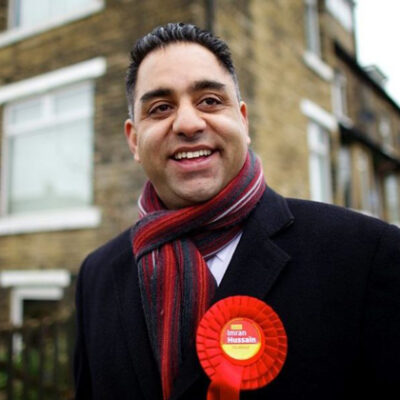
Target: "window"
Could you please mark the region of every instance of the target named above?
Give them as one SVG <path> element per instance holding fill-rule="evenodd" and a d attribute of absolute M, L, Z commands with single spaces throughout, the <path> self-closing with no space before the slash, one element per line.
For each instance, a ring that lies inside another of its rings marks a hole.
<path fill-rule="evenodd" d="M 318 11 L 317 0 L 305 0 L 305 25 L 306 41 L 307 49 L 313 53 L 319 56 L 321 55 L 320 41 L 319 18 Z"/>
<path fill-rule="evenodd" d="M 305 32 L 305 38 L 306 48 L 303 57 L 304 62 L 309 68 L 323 79 L 331 83 L 334 75 L 332 68 L 322 60 L 321 55 L 320 31 L 319 27 L 319 23 L 318 0 L 304 0 L 305 4 L 304 14 Z"/>
<path fill-rule="evenodd" d="M 0 87 L 0 104 L 4 104 L 3 121 L 3 139 L 1 163 L 0 222 L 0 235 L 53 230 L 96 227 L 100 222 L 100 210 L 92 204 L 93 125 L 94 109 L 94 79 L 103 75 L 106 70 L 106 60 L 100 57 Z"/>
<path fill-rule="evenodd" d="M 326 0 L 326 7 L 329 12 L 339 21 L 344 28 L 350 32 L 353 30 L 353 7 L 354 3 L 353 0 Z"/>
<path fill-rule="evenodd" d="M 0 272 L 0 287 L 11 288 L 10 319 L 13 324 L 21 324 L 23 321 L 24 310 L 23 309 L 24 301 L 29 300 L 60 300 L 63 296 L 63 289 L 69 286 L 71 282 L 70 272 L 64 270 L 6 270 Z"/>
<path fill-rule="evenodd" d="M 302 112 L 308 119 L 308 130 L 309 160 L 310 192 L 312 200 L 326 202 L 332 202 L 332 179 L 330 157 L 330 136 L 329 132 L 333 132 L 337 130 L 337 126 L 336 119 L 322 107 L 308 99 L 302 99 L 300 103 L 300 108 Z"/>
<path fill-rule="evenodd" d="M 382 141 L 382 143 L 385 149 L 391 151 L 393 148 L 393 142 L 392 138 L 390 121 L 388 117 L 384 116 L 382 116 L 379 120 L 379 131 Z"/>
<path fill-rule="evenodd" d="M 11 3 L 12 7 L 11 12 L 12 18 L 10 26 L 15 27 L 29 27 L 42 24 L 46 21 L 50 21 L 66 15 L 76 13 L 76 11 L 89 5 L 96 2 L 96 0 L 13 0 Z"/>
<path fill-rule="evenodd" d="M 351 154 L 349 146 L 342 146 L 339 151 L 338 156 L 338 172 L 337 176 L 338 180 L 338 190 L 343 200 L 343 204 L 345 207 L 352 208 L 352 196 L 351 189 L 352 185 L 351 172 L 352 172 L 351 165 Z"/>
<path fill-rule="evenodd" d="M 32 317 L 36 315 L 40 312 L 40 303 L 51 304 L 53 309 L 64 296 L 64 289 L 70 285 L 71 281 L 71 277 L 69 272 L 65 270 L 5 270 L 0 272 L 0 287 L 10 288 L 10 322 L 15 325 L 20 325 L 24 322 L 24 317 Z M 13 339 L 15 348 L 18 353 L 22 348 L 22 339 L 20 335 L 15 335 Z"/>
<path fill-rule="evenodd" d="M 89 82 L 60 89 L 22 101 L 8 104 L 5 109 L 6 165 L 6 214 L 14 214 L 55 209 L 64 209 L 89 205 L 92 200 L 92 144 L 93 128 L 92 124 L 93 106 L 93 85 Z"/>
<path fill-rule="evenodd" d="M 333 86 L 333 108 L 335 115 L 339 118 L 346 118 L 347 114 L 347 90 L 346 77 L 339 71 L 335 71 Z"/>
<path fill-rule="evenodd" d="M 373 194 L 370 176 L 369 167 L 369 160 L 367 154 L 363 151 L 360 150 L 358 153 L 357 163 L 357 167 L 359 179 L 359 183 L 360 203 L 361 211 L 371 215 L 373 215 Z"/>
<path fill-rule="evenodd" d="M 25 38 L 42 32 L 78 19 L 86 17 L 102 10 L 105 5 L 105 0 L 9 0 L 8 25 L 8 30 L 4 32 L 0 33 L 0 47 L 19 41 Z"/>
<path fill-rule="evenodd" d="M 386 177 L 384 183 L 386 204 L 387 216 L 389 222 L 391 223 L 400 224 L 400 209 L 399 188 L 398 183 L 396 175 L 393 174 Z"/>
<path fill-rule="evenodd" d="M 331 178 L 329 133 L 320 124 L 310 120 L 308 130 L 308 139 L 310 154 L 309 165 L 311 189 L 311 199 L 316 201 L 327 202 L 332 202 Z"/>

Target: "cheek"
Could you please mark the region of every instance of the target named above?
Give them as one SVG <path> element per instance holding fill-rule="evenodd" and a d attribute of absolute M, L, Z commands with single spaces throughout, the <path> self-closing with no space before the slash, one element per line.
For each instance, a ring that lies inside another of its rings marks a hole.
<path fill-rule="evenodd" d="M 222 136 L 228 140 L 234 140 L 236 144 L 238 141 L 248 144 L 248 139 L 247 128 L 242 119 L 235 117 L 237 116 L 227 115 L 223 116 L 219 115 L 214 119 L 210 118 L 209 122 L 214 131 L 217 132 Z"/>
<path fill-rule="evenodd" d="M 169 125 L 168 121 L 158 121 L 153 123 L 149 123 L 142 127 L 139 135 L 138 133 L 138 145 L 141 147 L 140 152 L 149 154 L 152 152 L 157 154 L 165 146 L 169 130 Z"/>
<path fill-rule="evenodd" d="M 154 132 L 147 131 L 139 138 L 137 150 L 136 155 L 140 161 L 139 161 L 146 174 L 151 178 L 155 175 L 159 175 L 163 173 L 165 169 L 164 160 L 164 154 L 163 149 L 165 145 L 164 141 L 158 140 L 158 136 L 153 134 Z"/>
<path fill-rule="evenodd" d="M 151 131 L 144 131 L 146 132 L 142 132 L 138 135 L 137 150 L 137 151 L 143 162 L 145 157 L 149 157 L 150 153 L 155 150 L 155 147 L 157 147 L 157 142 L 153 139 L 155 138 Z"/>

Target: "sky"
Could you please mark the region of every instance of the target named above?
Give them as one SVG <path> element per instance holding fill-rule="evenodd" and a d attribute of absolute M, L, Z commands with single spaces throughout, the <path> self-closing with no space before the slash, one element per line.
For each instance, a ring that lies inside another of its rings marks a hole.
<path fill-rule="evenodd" d="M 356 33 L 358 49 L 357 48 L 358 61 L 362 66 L 375 64 L 387 75 L 389 79 L 386 85 L 386 90 L 395 101 L 400 105 L 400 46 L 398 43 L 400 36 L 400 0 L 356 0 Z"/>

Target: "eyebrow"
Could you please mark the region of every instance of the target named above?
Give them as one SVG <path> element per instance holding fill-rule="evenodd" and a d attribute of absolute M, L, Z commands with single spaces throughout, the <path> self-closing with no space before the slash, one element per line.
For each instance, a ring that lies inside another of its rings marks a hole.
<path fill-rule="evenodd" d="M 215 90 L 224 91 L 226 87 L 226 85 L 220 82 L 212 80 L 201 80 L 193 82 L 189 89 L 190 92 L 195 92 L 207 89 L 211 89 Z M 145 93 L 141 96 L 140 100 L 142 103 L 146 102 L 155 98 L 164 97 L 168 97 L 173 94 L 173 90 L 166 88 L 158 88 L 153 90 L 152 90 Z"/>
<path fill-rule="evenodd" d="M 226 86 L 226 85 L 220 82 L 212 80 L 198 80 L 200 81 L 195 81 L 193 85 L 191 86 L 190 91 L 194 92 L 206 89 L 223 90 L 225 90 Z"/>
<path fill-rule="evenodd" d="M 142 95 L 140 99 L 142 103 L 150 100 L 154 98 L 161 97 L 165 97 L 170 96 L 172 95 L 172 91 L 171 89 L 163 88 L 159 88 L 154 90 L 149 91 Z"/>

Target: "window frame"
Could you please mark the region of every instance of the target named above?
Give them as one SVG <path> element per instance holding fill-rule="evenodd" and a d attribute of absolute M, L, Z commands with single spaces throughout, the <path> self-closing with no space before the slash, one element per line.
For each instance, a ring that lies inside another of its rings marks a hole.
<path fill-rule="evenodd" d="M 50 209 L 44 210 L 14 213 L 10 212 L 9 186 L 11 177 L 10 174 L 9 153 L 10 139 L 21 137 L 28 137 L 40 129 L 44 129 L 48 128 L 54 132 L 60 126 L 67 123 L 72 123 L 80 120 L 87 119 L 93 122 L 94 112 L 94 84 L 93 80 L 86 80 L 76 84 L 72 84 L 36 95 L 32 97 L 23 99 L 8 103 L 5 105 L 3 113 L 3 146 L 4 150 L 3 155 L 5 161 L 2 165 L 2 169 L 5 171 L 3 177 L 2 192 L 0 195 L 0 215 L 5 216 L 14 216 L 27 213 L 27 214 L 45 212 L 50 211 Z M 54 113 L 55 100 L 57 95 L 72 89 L 86 89 L 91 97 L 92 103 L 87 110 L 78 110 L 68 115 L 58 116 Z M 11 122 L 11 116 L 16 107 L 26 102 L 33 100 L 39 101 L 43 109 L 43 118 L 38 121 L 19 124 L 13 126 Z M 90 133 L 90 141 L 89 145 L 93 148 L 93 127 Z M 92 188 L 91 191 L 89 203 L 93 201 Z M 93 168 L 91 168 L 90 176 L 93 176 Z M 90 160 L 92 165 L 94 161 Z"/>
<path fill-rule="evenodd" d="M 399 179 L 398 175 L 392 173 L 384 177 L 384 188 L 385 206 L 387 218 L 389 223 L 393 223 L 400 227 L 400 209 L 399 211 L 400 203 L 400 190 Z M 393 191 L 395 194 L 395 198 L 392 197 Z"/>
<path fill-rule="evenodd" d="M 318 201 L 322 201 L 320 197 L 316 194 L 320 192 L 320 186 L 315 178 L 315 174 L 313 172 L 313 164 L 314 164 L 312 151 L 313 149 L 313 132 L 314 126 L 318 126 L 325 131 L 328 138 L 328 147 L 327 151 L 328 163 L 328 175 L 326 178 L 327 182 L 325 186 L 328 188 L 324 202 L 333 203 L 332 169 L 331 166 L 330 137 L 330 133 L 337 131 L 338 126 L 335 117 L 330 113 L 317 104 L 308 99 L 302 99 L 300 103 L 301 113 L 307 117 L 307 138 L 309 154 L 309 180 L 310 196 L 312 200 Z"/>
<path fill-rule="evenodd" d="M 353 199 L 352 188 L 353 184 L 352 169 L 352 152 L 350 146 L 341 144 L 341 145 L 338 151 L 337 168 L 337 187 L 341 197 L 343 206 L 347 208 L 352 208 L 353 204 Z"/>
<path fill-rule="evenodd" d="M 29 299 L 36 300 L 60 300 L 63 296 L 63 289 L 67 287 L 71 284 L 71 276 L 70 271 L 58 269 L 56 270 L 5 270 L 0 272 L 0 286 L 4 288 L 11 288 L 11 294 L 10 321 L 15 324 L 21 324 L 23 315 L 23 300 Z"/>
<path fill-rule="evenodd" d="M 347 87 L 347 79 L 345 75 L 339 70 L 335 70 L 332 89 L 333 105 L 334 114 L 340 119 L 348 120 L 348 110 Z"/>
<path fill-rule="evenodd" d="M 321 50 L 320 24 L 319 23 L 318 0 L 304 0 L 304 17 L 305 37 L 306 49 L 320 58 L 322 53 Z"/>
<path fill-rule="evenodd" d="M 308 68 L 309 68 L 321 78 L 328 82 L 332 82 L 334 75 L 334 73 L 332 68 L 322 60 L 321 34 L 320 29 L 318 6 L 318 0 L 304 0 L 303 7 L 304 8 L 303 17 L 304 40 L 305 46 L 303 54 L 303 61 Z M 315 37 L 316 47 L 314 50 L 310 44 L 309 35 L 312 31 L 314 29 L 313 37 Z M 308 12 L 314 10 L 314 17 L 311 17 L 312 21 L 309 19 L 310 13 Z M 309 26 L 310 22 L 314 25 L 314 28 Z"/>
<path fill-rule="evenodd" d="M 391 121 L 389 116 L 385 114 L 381 114 L 379 117 L 378 125 L 378 129 L 380 140 L 384 149 L 390 153 L 390 152 L 394 151 L 394 143 L 393 136 L 392 131 L 393 133 Z"/>
<path fill-rule="evenodd" d="M 357 171 L 359 178 L 360 204 L 361 208 L 361 212 L 368 215 L 373 215 L 372 193 L 372 186 L 371 181 L 369 159 L 367 153 L 363 150 L 359 150 L 357 158 Z"/>
<path fill-rule="evenodd" d="M 309 159 L 310 192 L 311 200 L 328 203 L 332 203 L 332 174 L 330 152 L 330 143 L 329 131 L 320 124 L 314 120 L 310 120 L 308 126 L 307 133 L 308 131 Z M 322 159 L 323 165 L 324 163 L 322 170 L 320 167 Z M 316 167 L 318 167 L 318 172 L 316 172 Z"/>
<path fill-rule="evenodd" d="M 17 215 L 8 215 L 6 207 L 8 199 L 7 186 L 7 180 L 8 150 L 7 146 L 8 138 L 3 133 L 2 142 L 2 154 L 0 210 L 0 236 L 23 233 L 88 228 L 97 227 L 101 221 L 101 214 L 100 209 L 92 204 L 81 208 L 61 210 L 47 210 Z M 21 81 L 0 87 L 0 104 L 15 102 L 35 95 L 39 95 L 66 86 L 70 86 L 100 77 L 106 73 L 106 61 L 104 57 L 99 57 Z M 3 113 L 3 129 L 6 122 L 6 113 Z"/>
<path fill-rule="evenodd" d="M 72 22 L 86 17 L 101 11 L 105 8 L 105 0 L 92 0 L 92 2 L 86 6 L 74 12 L 59 16 L 34 26 L 20 27 L 15 27 L 15 20 L 13 11 L 14 7 L 14 0 L 10 0 L 7 15 L 7 30 L 1 33 L 0 34 L 0 48 L 46 31 Z"/>
<path fill-rule="evenodd" d="M 24 304 L 24 300 L 46 300 L 61 301 L 64 296 L 64 289 L 71 285 L 71 272 L 62 269 L 52 270 L 8 270 L 0 271 L 0 287 L 10 289 L 10 296 L 9 319 L 12 324 L 19 327 L 23 324 Z M 19 353 L 22 349 L 22 338 L 20 334 L 15 334 L 13 337 L 13 342 L 14 352 Z"/>

